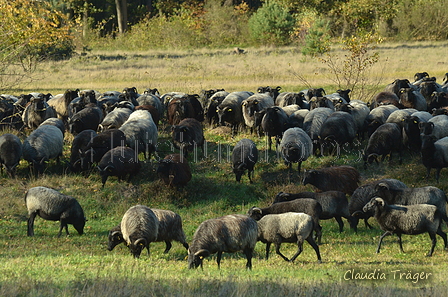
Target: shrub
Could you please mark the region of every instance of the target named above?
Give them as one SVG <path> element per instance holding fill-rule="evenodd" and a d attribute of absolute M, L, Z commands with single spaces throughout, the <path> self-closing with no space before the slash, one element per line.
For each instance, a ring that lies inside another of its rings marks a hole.
<path fill-rule="evenodd" d="M 330 31 L 328 23 L 327 22 L 318 18 L 313 24 L 305 36 L 305 44 L 302 48 L 302 54 L 312 56 L 317 56 L 325 53 L 329 51 L 330 47 Z"/>

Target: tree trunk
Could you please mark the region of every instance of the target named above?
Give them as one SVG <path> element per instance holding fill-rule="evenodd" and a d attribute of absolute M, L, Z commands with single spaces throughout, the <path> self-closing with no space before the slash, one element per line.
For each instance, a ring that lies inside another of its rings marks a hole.
<path fill-rule="evenodd" d="M 127 0 L 115 0 L 116 7 L 117 11 L 117 17 L 119 33 L 121 33 L 121 34 L 127 31 Z"/>

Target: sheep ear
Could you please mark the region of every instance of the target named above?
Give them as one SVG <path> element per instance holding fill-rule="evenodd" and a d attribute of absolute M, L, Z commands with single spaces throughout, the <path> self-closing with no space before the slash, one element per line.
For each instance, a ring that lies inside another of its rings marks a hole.
<path fill-rule="evenodd" d="M 211 254 L 210 253 L 209 251 L 205 249 L 202 249 L 198 251 L 193 255 L 196 256 L 201 257 L 201 259 L 205 257 L 207 257 Z"/>

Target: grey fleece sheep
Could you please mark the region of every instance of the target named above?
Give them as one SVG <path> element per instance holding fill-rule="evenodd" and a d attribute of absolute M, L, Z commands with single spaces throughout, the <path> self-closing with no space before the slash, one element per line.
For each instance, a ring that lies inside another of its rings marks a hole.
<path fill-rule="evenodd" d="M 388 154 L 392 159 L 392 153 L 397 153 L 401 164 L 402 160 L 401 154 L 403 145 L 402 138 L 402 132 L 398 124 L 394 123 L 385 123 L 378 127 L 374 133 L 370 137 L 367 145 L 365 149 L 363 154 L 364 168 L 367 169 L 367 164 L 371 164 L 374 161 L 379 162 L 378 159 L 381 155 L 382 162 Z"/>
<path fill-rule="evenodd" d="M 380 238 L 377 250 L 379 254 L 382 241 L 385 236 L 395 234 L 398 236 L 400 249 L 402 253 L 404 253 L 401 238 L 402 234 L 416 235 L 428 232 L 432 242 L 430 250 L 427 256 L 432 256 L 436 243 L 436 234 L 442 237 L 444 244 L 444 249 L 447 250 L 447 235 L 441 230 L 442 216 L 435 205 L 423 204 L 418 204 L 406 206 L 400 205 L 389 205 L 382 198 L 376 197 L 364 206 L 363 210 L 366 212 L 371 211 L 375 211 L 375 217 L 382 229 L 385 233 Z"/>
<path fill-rule="evenodd" d="M 102 186 L 103 188 L 109 176 L 117 176 L 120 181 L 128 175 L 127 183 L 129 183 L 132 177 L 134 177 L 140 171 L 141 165 L 139 162 L 137 153 L 131 148 L 118 146 L 114 148 L 109 151 L 103 156 L 98 164 L 97 168 L 99 172 L 102 179 Z"/>
<path fill-rule="evenodd" d="M 341 166 L 335 166 L 323 168 L 315 170 L 306 170 L 304 174 L 303 183 L 305 185 L 310 184 L 314 186 L 321 191 L 330 191 L 334 190 L 343 192 L 350 195 L 356 190 L 360 181 L 360 173 L 355 168 L 350 166 L 343 165 Z"/>
<path fill-rule="evenodd" d="M 322 220 L 327 220 L 333 218 L 336 220 L 339 226 L 339 232 L 343 231 L 344 224 L 342 218 L 346 218 L 350 225 L 352 225 L 352 217 L 349 212 L 348 200 L 344 192 L 336 191 L 327 191 L 325 192 L 316 193 L 312 192 L 302 192 L 293 194 L 289 193 L 279 192 L 276 196 L 273 203 L 277 203 L 281 202 L 290 201 L 298 199 L 308 198 L 315 199 L 322 207 L 322 212 L 320 218 Z"/>
<path fill-rule="evenodd" d="M 418 110 L 410 108 L 408 108 L 406 109 L 399 109 L 392 112 L 388 117 L 386 121 L 386 123 L 395 123 L 399 125 L 401 129 L 403 126 L 403 121 L 406 116 L 410 116 L 411 115 Z"/>
<path fill-rule="evenodd" d="M 253 92 L 243 91 L 239 92 L 233 92 L 227 95 L 223 101 L 218 105 L 217 110 L 220 125 L 227 123 L 231 125 L 233 129 L 233 133 L 236 133 L 238 129 L 244 122 L 242 110 L 242 102 L 253 94 Z"/>
<path fill-rule="evenodd" d="M 45 166 L 45 162 L 56 158 L 59 162 L 59 157 L 61 157 L 63 153 L 63 143 L 64 139 L 61 130 L 55 126 L 51 125 L 45 125 L 40 127 L 39 127 L 28 136 L 23 143 L 23 158 L 30 163 L 31 166 L 35 175 L 42 174 Z"/>
<path fill-rule="evenodd" d="M 37 215 L 46 220 L 56 221 L 60 221 L 60 227 L 58 237 L 61 237 L 62 229 L 65 228 L 66 234 L 69 235 L 68 228 L 68 224 L 72 224 L 79 234 L 82 235 L 86 220 L 84 213 L 82 208 L 76 199 L 70 196 L 65 195 L 53 189 L 45 187 L 33 187 L 26 192 L 25 201 L 29 216 L 28 223 L 27 222 L 28 227 L 27 236 L 34 236 L 34 220 Z"/>
<path fill-rule="evenodd" d="M 217 260 L 218 268 L 220 268 L 221 257 L 223 252 L 235 253 L 241 251 L 245 254 L 247 261 L 246 268 L 251 269 L 253 253 L 257 240 L 258 231 L 257 222 L 248 216 L 239 214 L 228 215 L 214 219 L 210 219 L 203 222 L 199 225 L 194 234 L 193 239 L 188 250 L 188 264 L 190 269 L 202 266 L 204 257 L 208 257 L 212 254 L 217 253 Z"/>
<path fill-rule="evenodd" d="M 180 216 L 176 213 L 169 210 L 164 210 L 151 208 L 152 212 L 153 211 L 159 221 L 157 238 L 154 242 L 165 242 L 166 246 L 164 253 L 168 253 L 172 246 L 172 241 L 179 241 L 188 251 L 188 244 L 186 240 L 185 234 L 182 227 L 182 220 Z M 108 250 L 112 251 L 116 245 L 125 242 L 121 230 L 121 225 L 118 225 L 110 230 L 108 236 Z"/>
<path fill-rule="evenodd" d="M 0 169 L 3 174 L 3 166 L 5 167 L 8 174 L 13 179 L 15 176 L 16 167 L 19 165 L 20 160 L 22 156 L 22 143 L 17 136 L 13 134 L 8 133 L 0 136 Z"/>
<path fill-rule="evenodd" d="M 47 119 L 52 117 L 56 117 L 56 113 L 54 109 L 45 101 L 43 97 L 36 98 L 32 97 L 30 101 L 30 104 L 26 106 L 24 111 L 22 115 L 22 120 L 25 125 L 26 126 L 31 129 L 35 129 L 43 122 Z"/>
<path fill-rule="evenodd" d="M 146 158 L 150 159 L 151 155 L 156 149 L 158 136 L 158 132 L 157 127 L 154 122 L 151 115 L 148 111 L 144 110 L 139 110 L 132 112 L 128 119 L 119 129 L 123 132 L 126 137 L 126 144 L 137 152 L 137 154 L 143 152 Z"/>
<path fill-rule="evenodd" d="M 158 232 L 159 222 L 154 212 L 149 208 L 143 205 L 137 205 L 128 209 L 123 216 L 120 226 L 124 241 L 129 248 L 134 258 L 139 258 L 142 251 L 146 247 L 149 256 L 150 251 L 149 249 L 150 243 L 156 241 Z"/>
<path fill-rule="evenodd" d="M 258 112 L 264 109 L 269 107 L 274 106 L 274 101 L 272 97 L 267 93 L 257 93 L 253 95 L 242 101 L 242 110 L 244 121 L 246 126 L 250 128 L 253 133 L 253 128 L 257 128 L 255 125 L 255 112 Z"/>
<path fill-rule="evenodd" d="M 347 112 L 339 111 L 335 111 L 327 117 L 320 128 L 319 134 L 320 152 L 322 156 L 328 148 L 329 153 L 333 155 L 341 151 L 341 147 L 346 144 L 351 144 L 356 136 L 356 127 L 353 116 Z"/>
<path fill-rule="evenodd" d="M 444 114 L 440 114 L 442 115 L 437 115 L 430 119 L 427 123 L 423 122 L 419 122 L 420 133 L 426 135 L 432 135 L 436 137 L 438 139 L 448 136 L 448 116 Z"/>
<path fill-rule="evenodd" d="M 285 162 L 289 167 L 290 171 L 292 167 L 292 163 L 298 163 L 298 171 L 300 174 L 301 167 L 301 163 L 307 160 L 312 153 L 313 148 L 311 139 L 308 135 L 303 129 L 297 127 L 286 129 L 284 134 L 280 143 L 279 150 Z"/>
<path fill-rule="evenodd" d="M 248 215 L 257 221 L 266 215 L 271 214 L 277 214 L 289 212 L 301 212 L 305 213 L 309 215 L 313 218 L 314 225 L 313 226 L 319 245 L 321 241 L 322 232 L 322 228 L 319 222 L 322 212 L 322 206 L 314 199 L 298 199 L 296 200 L 288 201 L 274 204 L 268 207 L 263 208 L 253 207 L 248 210 Z"/>
<path fill-rule="evenodd" d="M 124 122 L 128 119 L 130 115 L 134 110 L 134 108 L 130 108 L 129 106 L 124 106 L 126 107 L 115 107 L 112 111 L 107 114 L 101 122 L 98 127 L 101 131 L 103 131 L 111 129 L 117 129 L 121 127 Z"/>
<path fill-rule="evenodd" d="M 392 112 L 393 112 L 399 109 L 397 107 L 393 105 L 381 105 L 371 110 L 369 114 L 366 119 L 366 121 L 368 136 L 370 137 L 373 132 L 381 125 L 385 123 Z"/>
<path fill-rule="evenodd" d="M 47 119 L 39 125 L 39 127 L 45 125 L 51 125 L 55 126 L 60 129 L 63 135 L 65 135 L 65 132 L 66 130 L 64 122 L 61 119 L 57 118 L 49 118 Z"/>
<path fill-rule="evenodd" d="M 439 181 L 440 172 L 442 168 L 448 167 L 448 137 L 445 137 L 438 140 L 433 136 L 429 135 L 422 135 L 421 138 L 422 140 L 421 153 L 423 165 L 426 167 L 427 171 L 426 179 L 429 179 L 431 169 L 434 168 L 437 170 L 435 175 L 437 184 Z"/>
<path fill-rule="evenodd" d="M 306 115 L 303 122 L 303 129 L 310 137 L 315 145 L 314 150 L 317 149 L 317 145 L 320 129 L 323 123 L 329 115 L 335 111 L 331 109 L 325 107 L 321 107 L 312 110 L 308 113 Z"/>
<path fill-rule="evenodd" d="M 364 219 L 365 226 L 371 229 L 374 228 L 368 223 L 368 219 L 375 214 L 371 212 L 363 212 L 362 207 L 367 203 L 374 197 L 376 192 L 375 188 L 379 183 L 383 183 L 387 184 L 391 188 L 402 189 L 407 188 L 407 185 L 400 181 L 395 179 L 382 179 L 380 180 L 376 180 L 369 183 L 361 186 L 356 189 L 353 193 L 349 202 L 349 212 L 352 216 L 351 225 L 350 225 L 357 233 L 357 227 L 360 219 Z"/>
<path fill-rule="evenodd" d="M 311 216 L 304 213 L 299 213 L 290 212 L 286 213 L 266 215 L 257 222 L 258 226 L 258 240 L 266 244 L 266 261 L 268 258 L 271 243 L 274 243 L 277 254 L 287 261 L 292 262 L 300 255 L 303 250 L 303 243 L 305 240 L 312 246 L 316 253 L 319 263 L 321 263 L 321 258 L 319 248 L 312 236 L 313 228 L 313 220 Z M 280 247 L 282 242 L 297 243 L 298 249 L 296 253 L 289 259 L 280 252 Z"/>
<path fill-rule="evenodd" d="M 241 178 L 245 171 L 248 170 L 248 177 L 251 184 L 252 180 L 254 167 L 258 160 L 258 150 L 255 144 L 252 140 L 248 139 L 241 139 L 235 146 L 232 152 L 233 172 L 235 173 L 236 181 L 239 182 L 241 181 Z"/>

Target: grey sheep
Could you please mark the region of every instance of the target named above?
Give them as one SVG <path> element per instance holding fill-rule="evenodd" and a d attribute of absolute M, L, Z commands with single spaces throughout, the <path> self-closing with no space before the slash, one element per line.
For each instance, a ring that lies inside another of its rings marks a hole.
<path fill-rule="evenodd" d="M 381 180 L 376 180 L 358 187 L 353 193 L 349 202 L 349 212 L 352 216 L 351 225 L 355 232 L 357 232 L 357 227 L 360 219 L 363 219 L 365 224 L 366 228 L 372 229 L 373 227 L 368 223 L 368 219 L 375 214 L 371 212 L 363 212 L 362 207 L 367 203 L 374 197 L 376 192 L 375 188 L 377 184 L 381 183 L 385 183 L 391 188 L 397 188 L 402 189 L 407 188 L 407 185 L 400 181 L 395 179 L 379 179 Z"/>
<path fill-rule="evenodd" d="M 98 164 L 97 168 L 102 179 L 102 186 L 103 188 L 109 176 L 117 176 L 120 181 L 128 175 L 127 183 L 129 183 L 132 177 L 133 177 L 139 173 L 141 166 L 140 162 L 139 162 L 137 153 L 131 148 L 127 147 L 121 147 L 119 146 L 114 148 L 109 151 L 103 156 Z"/>
<path fill-rule="evenodd" d="M 386 121 L 386 123 L 395 123 L 399 125 L 401 129 L 402 128 L 403 128 L 404 121 L 403 121 L 406 116 L 410 116 L 411 115 L 415 112 L 417 112 L 417 110 L 416 109 L 408 108 L 406 109 L 398 109 L 392 112 L 388 117 Z"/>
<path fill-rule="evenodd" d="M 422 139 L 421 154 L 423 165 L 426 167 L 427 171 L 426 179 L 429 179 L 431 169 L 435 168 L 436 170 L 435 176 L 437 184 L 439 182 L 440 172 L 442 168 L 448 167 L 448 137 L 445 137 L 438 140 L 432 135 L 422 135 L 421 138 Z"/>
<path fill-rule="evenodd" d="M 426 111 L 427 109 L 427 105 L 425 97 L 419 91 L 412 88 L 402 88 L 399 92 L 399 102 L 402 106 L 402 108 L 414 108 L 420 111 Z"/>
<path fill-rule="evenodd" d="M 252 259 L 254 250 L 257 240 L 258 231 L 257 222 L 248 216 L 239 214 L 234 214 L 212 219 L 208 219 L 200 224 L 193 235 L 193 239 L 188 250 L 188 265 L 190 269 L 202 266 L 204 257 L 208 257 L 212 254 L 217 253 L 217 263 L 219 269 L 223 252 L 235 253 L 241 250 L 245 255 L 247 260 L 246 269 L 252 269 Z"/>
<path fill-rule="evenodd" d="M 151 93 L 147 90 L 145 90 L 143 94 L 136 99 L 139 105 L 149 105 L 154 106 L 157 110 L 160 116 L 164 115 L 165 109 L 165 108 L 160 98 L 161 97 Z"/>
<path fill-rule="evenodd" d="M 312 153 L 313 148 L 311 139 L 308 135 L 303 129 L 297 127 L 286 129 L 279 146 L 279 150 L 285 162 L 289 167 L 290 171 L 292 167 L 292 163 L 298 163 L 298 171 L 300 174 L 301 168 L 301 163 L 307 160 Z"/>
<path fill-rule="evenodd" d="M 39 125 L 39 127 L 45 125 L 51 125 L 55 126 L 60 129 L 63 135 L 65 135 L 65 132 L 66 130 L 64 122 L 61 119 L 57 118 L 49 118 L 47 119 Z"/>
<path fill-rule="evenodd" d="M 255 124 L 255 112 L 258 112 L 264 109 L 269 107 L 274 106 L 274 101 L 272 97 L 267 93 L 257 93 L 253 95 L 242 101 L 242 110 L 244 121 L 247 127 L 249 127 L 253 132 L 253 129 L 258 128 Z"/>
<path fill-rule="evenodd" d="M 104 117 L 98 127 L 101 132 L 111 129 L 117 129 L 121 127 L 124 122 L 128 119 L 130 115 L 134 110 L 134 108 L 122 107 L 123 108 L 116 107 Z"/>
<path fill-rule="evenodd" d="M 132 112 L 128 119 L 119 129 L 123 132 L 126 137 L 126 143 L 130 148 L 134 149 L 137 153 L 143 152 L 146 158 L 150 159 L 152 153 L 156 151 L 157 142 L 158 136 L 158 132 L 157 127 L 154 122 L 151 115 L 148 111 L 144 110 L 139 110 Z"/>
<path fill-rule="evenodd" d="M 250 183 L 253 183 L 252 179 L 253 177 L 253 173 L 254 167 L 258 160 L 258 150 L 255 144 L 252 140 L 248 139 L 241 139 L 235 146 L 232 152 L 233 171 L 235 175 L 237 182 L 240 182 L 242 176 L 247 169 L 248 173 L 248 176 Z"/>
<path fill-rule="evenodd" d="M 402 234 L 417 235 L 417 234 L 428 233 L 431 239 L 432 243 L 430 250 L 427 256 L 432 256 L 436 243 L 436 234 L 442 237 L 444 244 L 444 249 L 447 250 L 447 235 L 441 230 L 442 216 L 436 206 L 427 204 L 418 204 L 405 206 L 401 205 L 390 205 L 380 197 L 375 197 L 363 207 L 364 212 L 375 211 L 375 217 L 384 233 L 380 238 L 377 250 L 379 254 L 382 241 L 385 236 L 396 234 L 398 237 L 400 249 L 402 253 L 404 253 L 402 243 Z"/>
<path fill-rule="evenodd" d="M 350 113 L 353 117 L 358 138 L 363 139 L 364 133 L 366 128 L 365 125 L 366 119 L 370 112 L 370 110 L 366 103 L 363 102 L 359 100 L 351 100 L 350 103 L 345 104 L 341 104 L 337 106 L 336 111 L 344 111 Z"/>
<path fill-rule="evenodd" d="M 427 123 L 423 122 L 420 122 L 419 126 L 420 130 L 420 133 L 426 135 L 432 135 L 436 137 L 436 139 L 440 139 L 445 137 L 448 136 L 448 115 L 442 114 L 441 115 L 437 115 L 430 119 Z"/>
<path fill-rule="evenodd" d="M 49 118 L 56 117 L 56 113 L 54 109 L 45 101 L 43 97 L 36 98 L 34 97 L 30 99 L 30 104 L 26 106 L 24 111 L 22 115 L 22 120 L 26 127 L 31 129 L 35 129 L 44 121 Z"/>
<path fill-rule="evenodd" d="M 64 139 L 61 130 L 55 126 L 51 125 L 45 125 L 40 127 L 39 127 L 28 136 L 23 143 L 23 156 L 24 160 L 28 161 L 35 175 L 42 174 L 44 170 L 46 162 L 52 159 L 57 159 L 58 162 L 63 153 L 63 145 Z"/>
<path fill-rule="evenodd" d="M 94 130 L 85 130 L 80 133 L 74 137 L 70 149 L 70 160 L 69 167 L 72 172 L 78 172 L 82 171 L 81 164 L 81 153 L 86 150 L 88 145 L 97 134 Z"/>
<path fill-rule="evenodd" d="M 371 135 L 369 139 L 366 147 L 363 153 L 364 168 L 367 169 L 367 164 L 372 164 L 374 160 L 378 163 L 378 158 L 381 157 L 382 162 L 388 154 L 392 160 L 392 153 L 397 153 L 399 157 L 400 165 L 402 161 L 402 157 L 401 153 L 403 145 L 402 138 L 402 132 L 398 124 L 394 123 L 385 123 L 378 127 L 375 132 Z"/>
<path fill-rule="evenodd" d="M 271 214 L 277 214 L 289 212 L 301 212 L 305 213 L 309 215 L 313 218 L 314 225 L 313 226 L 315 235 L 320 245 L 322 234 L 322 228 L 319 222 L 322 212 L 322 207 L 315 199 L 307 198 L 304 199 L 300 199 L 278 203 L 273 204 L 270 206 L 263 208 L 253 207 L 248 210 L 248 215 L 252 218 L 257 221 L 266 215 Z"/>
<path fill-rule="evenodd" d="M 303 130 L 308 134 L 315 145 L 313 151 L 317 149 L 318 138 L 321 126 L 330 114 L 334 112 L 331 108 L 321 107 L 312 110 L 308 113 L 306 115 L 303 122 Z"/>
<path fill-rule="evenodd" d="M 159 222 L 154 212 L 146 206 L 142 205 L 137 205 L 128 209 L 123 216 L 120 226 L 124 241 L 129 248 L 134 258 L 139 258 L 143 249 L 146 248 L 149 256 L 150 250 L 150 243 L 156 241 L 159 227 Z"/>
<path fill-rule="evenodd" d="M 188 251 L 188 244 L 186 240 L 185 234 L 182 227 L 182 220 L 180 216 L 176 213 L 172 211 L 168 210 L 156 209 L 152 208 L 152 210 L 156 216 L 159 222 L 158 229 L 157 238 L 154 242 L 165 242 L 166 247 L 164 253 L 168 253 L 172 246 L 172 241 L 179 241 Z M 112 251 L 116 245 L 125 242 L 121 230 L 121 225 L 118 225 L 110 230 L 108 236 L 108 250 Z"/>
<path fill-rule="evenodd" d="M 375 195 L 385 200 L 389 204 L 411 205 L 418 204 L 428 204 L 435 205 L 441 214 L 443 220 L 448 221 L 446 207 L 448 201 L 444 191 L 438 188 L 433 186 L 429 186 L 417 188 L 406 188 L 402 189 L 392 188 L 387 184 L 383 183 L 380 183 L 375 186 Z"/>
<path fill-rule="evenodd" d="M 288 213 L 266 215 L 257 222 L 258 226 L 258 240 L 266 244 L 266 260 L 268 260 L 270 247 L 271 243 L 274 243 L 276 252 L 279 255 L 286 261 L 292 262 L 300 255 L 303 250 L 303 243 L 305 240 L 312 246 L 316 253 L 319 263 L 321 263 L 321 257 L 318 245 L 315 242 L 312 235 L 314 224 L 311 216 L 304 213 L 286 212 Z M 289 259 L 280 252 L 280 247 L 282 242 L 297 243 L 298 249 L 296 253 Z"/>
<path fill-rule="evenodd" d="M 45 187 L 33 187 L 26 192 L 25 201 L 29 216 L 27 225 L 28 227 L 27 236 L 34 236 L 34 220 L 37 215 L 46 220 L 56 221 L 60 221 L 60 227 L 58 237 L 60 237 L 63 229 L 65 227 L 66 234 L 69 235 L 68 228 L 68 224 L 72 224 L 79 234 L 82 235 L 86 220 L 82 207 L 76 199 L 70 196 L 65 195 L 53 189 Z"/>
<path fill-rule="evenodd" d="M 343 192 L 350 195 L 356 190 L 360 181 L 360 174 L 357 169 L 351 166 L 344 165 L 338 166 L 327 167 L 319 169 L 313 170 L 305 170 L 303 181 L 304 185 L 310 184 L 314 186 L 321 191 L 330 191 L 334 190 Z"/>
<path fill-rule="evenodd" d="M 13 134 L 8 133 L 0 136 L 0 169 L 3 174 L 3 165 L 6 169 L 7 173 L 11 178 L 15 177 L 16 168 L 19 164 L 20 160 L 22 156 L 22 143 L 18 137 Z"/>
<path fill-rule="evenodd" d="M 433 116 L 433 115 L 427 111 L 415 111 L 415 112 L 411 114 L 411 116 L 415 116 L 419 118 L 420 122 L 427 122 L 434 117 Z"/>
<path fill-rule="evenodd" d="M 189 152 L 193 152 L 197 147 L 201 147 L 203 154 L 204 152 L 204 137 L 202 124 L 197 120 L 193 118 L 186 118 L 181 120 L 178 125 L 172 126 L 172 138 L 174 146 L 181 151 L 184 156 L 187 157 Z"/>
<path fill-rule="evenodd" d="M 343 231 L 344 224 L 342 218 L 346 218 L 350 225 L 352 225 L 352 217 L 349 212 L 348 200 L 344 192 L 337 191 L 326 191 L 317 193 L 311 192 L 289 193 L 279 192 L 276 196 L 273 203 L 277 203 L 281 202 L 290 201 L 298 199 L 308 198 L 315 199 L 322 207 L 322 212 L 320 218 L 322 220 L 327 220 L 333 218 L 337 221 L 339 228 L 339 232 Z"/>
<path fill-rule="evenodd" d="M 303 92 L 297 92 L 299 93 L 293 92 L 283 92 L 279 94 L 275 100 L 275 105 L 279 106 L 280 107 L 286 107 L 286 106 L 295 104 L 299 106 L 300 106 L 301 109 L 308 109 L 309 111 L 309 103 L 306 99 Z"/>
<path fill-rule="evenodd" d="M 232 126 L 233 133 L 236 133 L 240 127 L 244 122 L 242 110 L 242 102 L 246 99 L 254 94 L 253 92 L 243 91 L 239 92 L 233 92 L 228 94 L 222 102 L 218 105 L 217 110 L 220 125 L 224 125 L 226 122 Z"/>
<path fill-rule="evenodd" d="M 393 112 L 399 109 L 396 106 L 392 105 L 381 105 L 371 110 L 369 114 L 366 119 L 366 123 L 367 127 L 368 136 L 369 138 L 377 128 L 381 125 L 385 123 L 392 112 Z"/>
<path fill-rule="evenodd" d="M 303 129 L 304 127 L 304 121 L 306 116 L 310 111 L 306 109 L 301 109 L 294 112 L 294 113 L 289 116 L 289 120 L 288 120 L 290 128 L 291 127 L 298 127 Z"/>
<path fill-rule="evenodd" d="M 229 93 L 230 92 L 224 91 L 219 91 L 215 93 L 207 100 L 207 101 L 204 107 L 204 112 L 205 118 L 207 122 L 209 125 L 213 125 L 218 124 L 219 120 L 218 114 L 217 112 L 217 108 Z"/>
<path fill-rule="evenodd" d="M 71 101 L 78 97 L 79 97 L 79 89 L 73 90 L 68 89 L 62 94 L 57 95 L 47 101 L 48 105 L 52 107 L 55 111 L 58 118 L 61 119 L 66 125 L 68 118 L 68 107 Z"/>

